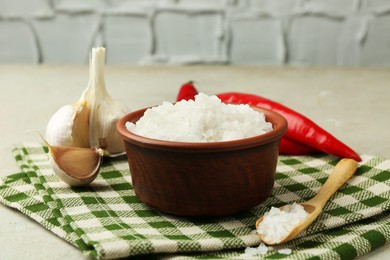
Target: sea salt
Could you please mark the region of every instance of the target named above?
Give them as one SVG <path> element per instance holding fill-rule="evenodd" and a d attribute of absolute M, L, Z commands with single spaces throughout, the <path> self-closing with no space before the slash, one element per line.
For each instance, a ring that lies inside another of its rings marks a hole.
<path fill-rule="evenodd" d="M 293 203 L 294 204 L 284 206 L 282 211 L 278 208 L 272 207 L 270 211 L 264 214 L 263 221 L 259 225 L 257 229 L 258 234 L 262 235 L 267 242 L 279 243 L 291 232 L 293 228 L 310 214 L 304 210 L 303 206 Z"/>
<path fill-rule="evenodd" d="M 222 103 L 220 99 L 216 96 L 210 96 L 200 93 L 195 97 L 195 101 L 191 100 L 187 101 L 186 100 L 180 101 L 174 104 L 167 102 L 155 107 L 146 110 L 143 116 L 135 124 L 127 121 L 126 126 L 128 130 L 136 134 L 147 137 L 156 139 L 172 141 L 193 142 L 213 142 L 234 140 L 241 139 L 263 134 L 272 130 L 272 123 L 266 122 L 264 113 L 256 111 L 249 106 L 244 104 L 238 105 Z"/>
<path fill-rule="evenodd" d="M 273 250 L 273 248 L 271 247 L 267 247 L 265 244 L 261 243 L 260 244 L 258 247 L 247 247 L 244 252 L 245 255 L 250 256 L 263 255 L 268 253 L 268 252 Z"/>
<path fill-rule="evenodd" d="M 262 255 L 264 255 L 275 250 L 274 247 L 270 246 L 266 246 L 264 243 L 260 243 L 258 247 L 247 247 L 244 252 L 243 256 L 246 257 Z M 292 253 L 292 250 L 288 248 L 283 248 L 276 251 L 280 254 L 288 255 Z"/>

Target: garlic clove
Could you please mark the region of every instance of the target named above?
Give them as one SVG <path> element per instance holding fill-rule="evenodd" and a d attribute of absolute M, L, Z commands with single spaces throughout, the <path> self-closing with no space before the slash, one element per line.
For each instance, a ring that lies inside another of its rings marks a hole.
<path fill-rule="evenodd" d="M 96 177 L 99 172 L 102 162 L 104 150 L 100 149 L 88 148 L 83 148 L 64 146 L 54 146 L 48 145 L 49 149 L 49 162 L 54 172 L 65 182 L 72 186 L 79 186 L 86 185 L 93 181 Z"/>
<path fill-rule="evenodd" d="M 72 130 L 72 132 L 73 146 L 78 147 L 90 148 L 89 135 L 89 124 L 90 110 L 88 105 L 86 101 L 79 101 L 78 103 L 77 114 L 74 119 Z"/>
<path fill-rule="evenodd" d="M 91 147 L 98 147 L 108 151 L 112 155 L 123 153 L 125 150 L 123 141 L 117 132 L 116 125 L 120 118 L 125 115 L 127 110 L 111 99 L 109 99 L 102 103 L 97 102 L 91 110 L 90 124 L 91 128 L 90 133 L 90 141 Z"/>
<path fill-rule="evenodd" d="M 54 146 L 66 146 L 83 147 L 85 148 L 90 147 L 89 142 L 89 109 L 87 103 L 84 101 L 80 101 L 75 103 L 66 105 L 60 108 L 50 119 L 47 125 L 46 130 L 45 138 L 47 142 Z"/>

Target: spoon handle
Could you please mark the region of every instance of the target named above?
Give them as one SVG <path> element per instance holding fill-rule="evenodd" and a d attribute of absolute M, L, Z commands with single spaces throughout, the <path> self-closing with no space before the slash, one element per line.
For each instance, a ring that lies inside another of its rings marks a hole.
<path fill-rule="evenodd" d="M 308 201 L 307 200 L 307 204 L 311 204 L 322 208 L 333 194 L 347 181 L 352 177 L 356 170 L 358 166 L 358 164 L 355 160 L 351 159 L 344 158 L 339 161 L 328 178 L 315 197 L 314 197 Z"/>

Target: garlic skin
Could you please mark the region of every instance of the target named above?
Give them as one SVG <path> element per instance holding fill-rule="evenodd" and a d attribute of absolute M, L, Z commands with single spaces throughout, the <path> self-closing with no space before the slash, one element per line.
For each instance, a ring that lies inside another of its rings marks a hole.
<path fill-rule="evenodd" d="M 130 111 L 127 107 L 111 98 L 107 92 L 104 79 L 105 47 L 92 48 L 90 63 L 89 81 L 88 85 L 77 102 L 61 107 L 49 120 L 46 130 L 45 138 L 48 143 L 53 146 L 67 146 L 87 148 L 101 148 L 108 152 L 106 153 L 113 156 L 124 153 L 124 145 L 122 140 L 116 130 L 116 124 L 119 119 Z"/>
<path fill-rule="evenodd" d="M 102 149 L 85 148 L 81 148 L 65 146 L 52 146 L 48 145 L 49 149 L 49 162 L 52 168 L 56 175 L 71 186 L 83 186 L 88 184 L 94 180 L 99 172 L 102 162 L 104 153 Z"/>

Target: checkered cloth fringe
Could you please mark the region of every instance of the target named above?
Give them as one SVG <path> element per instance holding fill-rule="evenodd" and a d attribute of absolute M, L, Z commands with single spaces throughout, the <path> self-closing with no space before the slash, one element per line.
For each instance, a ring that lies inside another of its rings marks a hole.
<path fill-rule="evenodd" d="M 272 206 L 280 206 L 294 202 L 301 202 L 313 197 L 325 181 L 339 159 L 328 155 L 308 156 L 280 156 L 277 169 L 275 186 L 271 198 L 253 209 L 228 217 L 204 219 L 187 219 L 164 214 L 150 208 L 139 201 L 134 192 L 127 163 L 125 158 L 106 160 L 97 179 L 88 187 L 71 188 L 54 175 L 48 163 L 47 147 L 31 144 L 17 147 L 13 151 L 16 160 L 22 171 L 4 178 L 0 182 L 0 202 L 17 209 L 60 237 L 77 247 L 86 255 L 106 259 L 148 254 L 169 258 L 176 257 L 184 258 L 189 257 L 242 259 L 246 247 L 256 247 L 260 242 L 255 231 L 255 220 Z M 368 155 L 362 155 L 363 161 L 354 177 L 341 187 L 326 205 L 324 211 L 314 223 L 299 237 L 278 247 L 264 255 L 256 256 L 261 258 L 318 259 L 352 259 L 367 253 L 390 242 L 390 160 Z M 281 248 L 292 248 L 292 255 L 283 255 L 276 251 Z"/>

